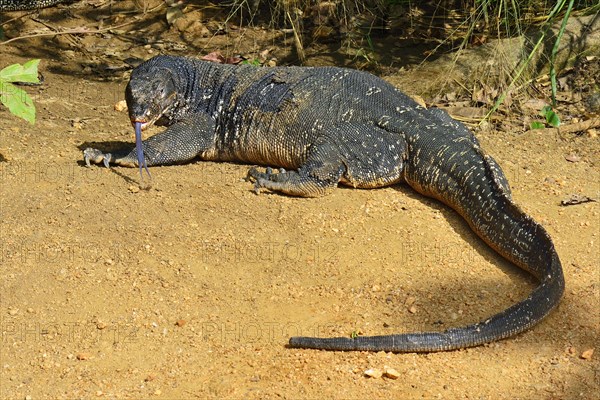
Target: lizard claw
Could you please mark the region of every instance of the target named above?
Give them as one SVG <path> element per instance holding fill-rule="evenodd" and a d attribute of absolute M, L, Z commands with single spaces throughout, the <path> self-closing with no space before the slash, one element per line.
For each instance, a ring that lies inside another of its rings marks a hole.
<path fill-rule="evenodd" d="M 83 153 L 85 164 L 89 167 L 93 163 L 97 164 L 101 162 L 108 168 L 112 157 L 111 153 L 103 153 L 99 150 L 92 148 L 86 148 Z"/>
<path fill-rule="evenodd" d="M 278 173 L 274 173 L 272 167 L 267 167 L 264 173 L 257 170 L 257 168 L 253 167 L 248 172 L 246 179 L 247 181 L 254 182 L 254 190 L 255 194 L 259 194 L 262 188 L 268 188 L 272 185 L 269 185 L 270 182 L 277 182 L 279 174 L 283 174 L 287 171 L 282 168 L 278 168 Z"/>
<path fill-rule="evenodd" d="M 267 167 L 265 172 L 259 172 L 257 168 L 251 167 L 247 174 L 246 181 L 255 182 L 253 192 L 258 195 L 263 187 L 265 187 L 264 183 L 270 181 L 273 174 L 272 168 Z"/>
<path fill-rule="evenodd" d="M 253 167 L 249 169 L 246 177 L 246 181 L 251 182 L 257 182 L 259 178 L 263 177 L 265 174 L 261 172 L 259 172 L 257 168 Z"/>
<path fill-rule="evenodd" d="M 253 182 L 253 181 L 258 183 L 259 180 L 276 181 L 277 174 L 273 172 L 273 168 L 269 167 L 266 168 L 265 172 L 259 172 L 257 168 L 253 167 L 248 171 L 246 178 L 247 181 Z M 279 174 L 285 173 L 287 171 L 283 168 L 279 168 L 278 171 Z"/>
<path fill-rule="evenodd" d="M 249 169 L 245 178 L 243 179 L 247 182 L 252 182 L 252 181 L 254 178 L 253 174 L 253 170 L 255 170 L 255 168 L 253 167 Z"/>
<path fill-rule="evenodd" d="M 261 182 L 262 181 L 260 180 L 265 181 L 263 180 L 259 178 L 260 179 L 257 179 L 254 185 L 254 189 L 253 190 L 256 195 L 260 194 L 261 188 L 265 187 L 264 186 Z"/>

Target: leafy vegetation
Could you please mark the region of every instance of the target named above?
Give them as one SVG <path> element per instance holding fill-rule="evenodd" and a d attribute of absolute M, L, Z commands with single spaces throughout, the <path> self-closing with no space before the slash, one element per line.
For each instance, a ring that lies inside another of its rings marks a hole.
<path fill-rule="evenodd" d="M 33 125 L 35 123 L 36 111 L 32 100 L 26 92 L 12 83 L 16 82 L 33 83 L 39 83 L 38 74 L 38 69 L 39 59 L 34 59 L 22 64 L 14 64 L 7 67 L 0 71 L 0 100 L 3 105 L 8 108 L 10 112 L 16 116 L 24 119 Z"/>
<path fill-rule="evenodd" d="M 548 125 L 555 128 L 560 126 L 561 121 L 559 117 L 556 113 L 551 106 L 544 106 L 540 112 L 540 116 L 545 117 L 545 123 L 538 121 L 534 121 L 530 124 L 531 129 L 543 129 Z"/>
<path fill-rule="evenodd" d="M 244 60 L 239 64 L 245 64 L 257 66 L 260 66 L 261 64 L 260 60 L 256 59 L 247 59 L 249 60 Z"/>

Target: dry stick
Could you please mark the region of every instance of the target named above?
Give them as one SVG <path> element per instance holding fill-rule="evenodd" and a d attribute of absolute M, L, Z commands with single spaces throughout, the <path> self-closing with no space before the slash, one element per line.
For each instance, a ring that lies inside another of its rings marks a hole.
<path fill-rule="evenodd" d="M 28 15 L 34 14 L 32 12 L 31 13 L 27 13 L 19 16 L 14 17 L 0 23 L 0 27 L 5 25 L 22 18 Z"/>
<path fill-rule="evenodd" d="M 138 21 L 131 21 L 118 25 L 108 27 L 94 30 L 89 30 L 85 28 L 79 28 L 58 32 L 45 33 L 41 33 L 25 35 L 13 38 L 0 43 L 0 45 L 4 45 L 14 41 L 26 38 L 47 36 L 51 36 L 67 34 L 93 34 L 105 32 L 113 29 L 117 29 L 137 22 Z"/>
<path fill-rule="evenodd" d="M 42 20 L 40 20 L 34 17 L 30 18 L 39 24 L 43 25 L 51 31 L 56 32 L 60 31 L 59 30 L 58 28 L 49 24 Z M 76 40 L 73 35 L 69 35 L 67 38 L 71 41 L 73 45 L 77 45 L 78 44 Z M 83 51 L 87 53 L 87 49 L 83 48 Z"/>
<path fill-rule="evenodd" d="M 301 64 L 305 63 L 306 58 L 303 46 L 302 41 L 298 33 L 298 28 L 296 24 L 296 20 L 292 19 L 291 15 L 290 15 L 289 11 L 286 11 L 286 14 L 289 20 L 292 27 L 294 37 L 294 41 L 298 57 Z"/>
<path fill-rule="evenodd" d="M 580 122 L 566 125 L 562 125 L 556 128 L 548 128 L 532 131 L 539 132 L 544 135 L 549 134 L 566 134 L 573 133 L 581 131 L 585 131 L 589 129 L 596 128 L 600 127 L 600 117 L 596 118 L 592 118 L 585 121 Z"/>

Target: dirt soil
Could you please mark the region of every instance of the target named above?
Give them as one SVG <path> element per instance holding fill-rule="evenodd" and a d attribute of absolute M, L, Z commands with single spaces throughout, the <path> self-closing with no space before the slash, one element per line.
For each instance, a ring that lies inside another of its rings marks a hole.
<path fill-rule="evenodd" d="M 375 190 L 340 189 L 321 199 L 302 199 L 270 194 L 255 195 L 245 177 L 248 166 L 224 163 L 194 162 L 186 165 L 152 168 L 153 188 L 140 191 L 137 169 L 84 167 L 81 150 L 89 146 L 110 149 L 134 142 L 126 112 L 113 108 L 122 99 L 130 64 L 161 52 L 199 56 L 218 49 L 226 54 L 271 52 L 265 57 L 285 65 L 293 39 L 289 33 L 233 28 L 214 36 L 216 17 L 194 25 L 168 28 L 160 8 L 143 14 L 128 1 L 114 2 L 112 12 L 104 1 L 95 1 L 96 6 L 78 5 L 49 9 L 21 17 L 3 26 L 7 38 L 64 27 L 93 30 L 130 22 L 129 26 L 100 32 L 28 37 L 0 46 L 1 67 L 39 57 L 44 85 L 26 88 L 38 106 L 37 122 L 33 127 L 0 107 L 0 237 L 1 241 L 0 320 L 1 333 L 0 399 L 88 398 L 350 398 L 537 399 L 599 399 L 600 387 L 600 209 L 597 201 L 562 208 L 560 201 L 574 194 L 600 199 L 600 145 L 596 130 L 567 135 L 549 131 L 523 131 L 522 115 L 512 114 L 488 129 L 475 131 L 484 148 L 499 161 L 510 182 L 516 202 L 549 231 L 563 263 L 567 288 L 560 306 L 545 321 L 519 336 L 473 349 L 431 354 L 403 354 L 298 350 L 285 348 L 289 335 L 349 335 L 352 331 L 367 335 L 445 329 L 479 321 L 526 297 L 536 282 L 500 257 L 475 236 L 456 212 L 401 185 Z M 366 369 L 396 369 L 399 379 L 366 377 Z M 336 61 L 322 48 L 309 55 L 309 63 L 322 64 Z M 419 93 L 418 76 L 411 87 L 403 87 L 409 94 Z M 2 14 L 2 22 L 25 13 Z"/>

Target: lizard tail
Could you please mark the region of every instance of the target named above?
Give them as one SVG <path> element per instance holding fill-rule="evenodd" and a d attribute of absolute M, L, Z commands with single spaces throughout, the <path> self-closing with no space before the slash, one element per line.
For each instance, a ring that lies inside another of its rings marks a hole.
<path fill-rule="evenodd" d="M 479 159 L 483 161 L 484 179 L 475 179 L 472 183 L 462 181 L 454 187 L 432 190 L 436 182 L 408 182 L 419 192 L 436 198 L 449 205 L 462 215 L 476 233 L 502 256 L 533 275 L 539 280 L 539 284 L 527 298 L 481 322 L 440 332 L 420 332 L 378 336 L 340 337 L 334 338 L 292 337 L 289 341 L 289 347 L 347 351 L 431 352 L 452 350 L 476 346 L 509 337 L 524 331 L 541 321 L 558 305 L 564 291 L 564 279 L 561 264 L 552 242 L 545 229 L 519 208 L 512 200 L 504 177 L 494 161 L 486 156 Z M 476 204 L 482 204 L 482 197 L 487 205 L 483 207 Z M 481 186 L 483 181 L 487 182 L 487 188 Z M 444 182 L 452 181 L 446 175 Z M 477 185 L 478 191 L 468 185 Z"/>
<path fill-rule="evenodd" d="M 554 309 L 558 303 L 564 290 L 564 281 L 560 262 L 552 244 L 543 230 L 539 233 L 547 247 L 544 251 L 547 264 L 547 273 L 532 293 L 524 300 L 516 304 L 484 321 L 464 327 L 454 328 L 441 332 L 424 332 L 377 336 L 361 336 L 354 338 L 339 337 L 335 338 L 291 337 L 289 341 L 289 346 L 295 348 L 306 348 L 345 351 L 356 350 L 361 351 L 426 352 L 445 351 L 476 346 L 509 337 L 515 335 L 528 329 L 540 321 Z"/>

